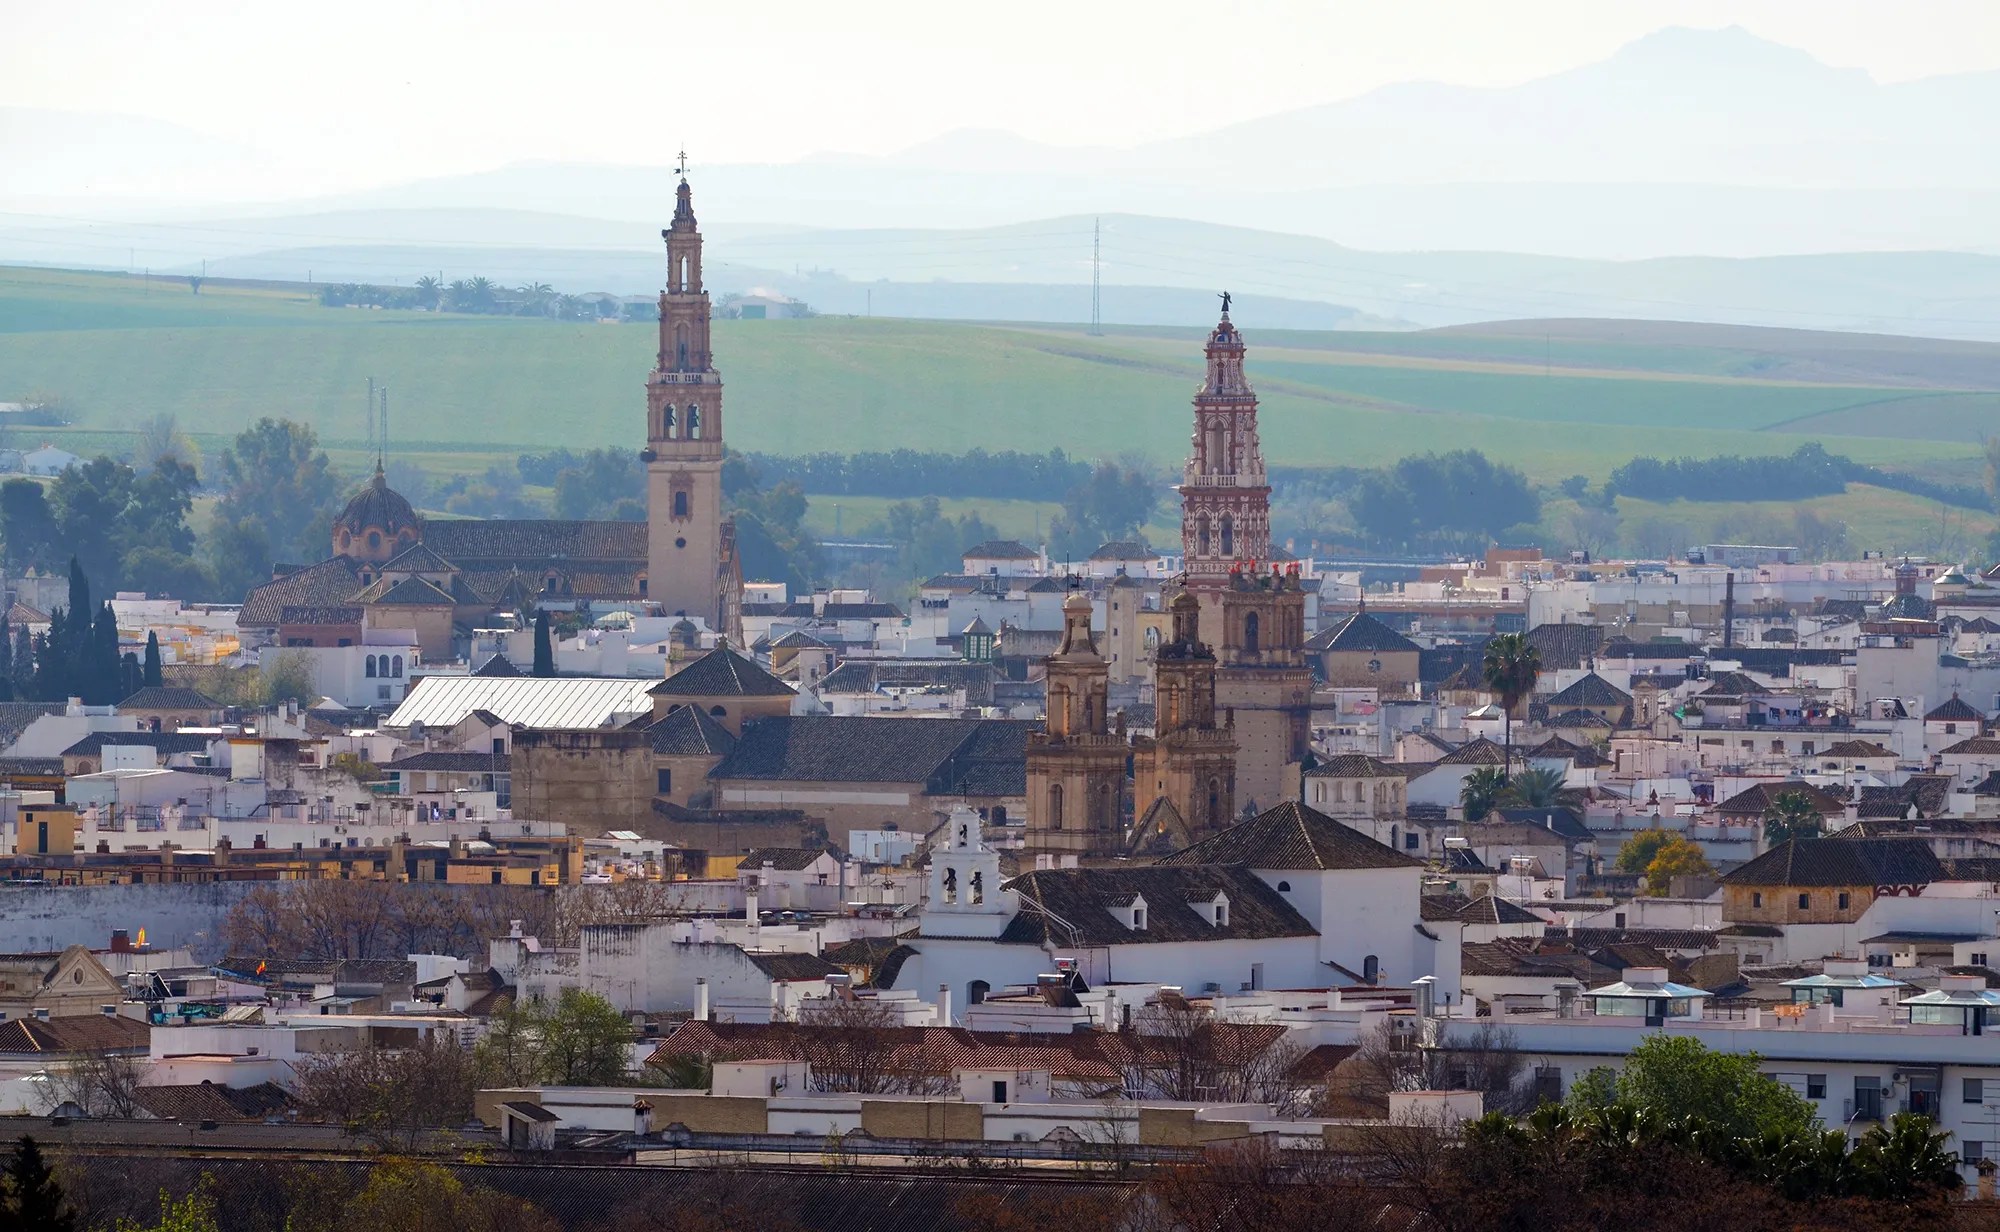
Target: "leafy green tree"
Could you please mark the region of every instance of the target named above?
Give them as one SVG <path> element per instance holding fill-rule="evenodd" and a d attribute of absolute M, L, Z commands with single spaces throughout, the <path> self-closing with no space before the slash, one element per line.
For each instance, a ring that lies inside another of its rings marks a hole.
<path fill-rule="evenodd" d="M 163 662 L 161 649 L 156 631 L 148 630 L 143 666 L 142 687 L 160 687 L 163 683 Z"/>
<path fill-rule="evenodd" d="M 1626 840 L 1619 850 L 1616 866 L 1622 872 L 1635 875 L 1643 875 L 1660 848 L 1677 836 L 1674 832 L 1658 828 L 1649 828 L 1638 833 Z"/>
<path fill-rule="evenodd" d="M 19 1140 L 5 1174 L 5 1201 L 0 1203 L 0 1226 L 24 1232 L 74 1232 L 76 1220 L 63 1189 L 33 1137 L 24 1135 Z"/>
<path fill-rule="evenodd" d="M 1061 558 L 1082 559 L 1106 541 L 1130 538 L 1150 519 L 1159 502 L 1161 486 L 1142 464 L 1126 467 L 1103 462 L 1093 470 L 1089 479 L 1071 488 L 1064 497 L 1062 513 L 1050 522 L 1051 549 Z"/>
<path fill-rule="evenodd" d="M 290 421 L 265 418 L 238 435 L 231 449 L 223 453 L 217 470 L 223 494 L 215 509 L 216 532 L 208 546 L 221 583 L 227 577 L 230 593 L 237 594 L 268 577 L 274 553 L 286 560 L 318 560 L 327 553 L 330 522 L 337 511 L 339 484 L 311 426 Z M 240 557 L 247 550 L 256 550 L 254 557 Z"/>
<path fill-rule="evenodd" d="M 116 1232 L 220 1232 L 216 1199 L 205 1185 L 177 1201 L 166 1189 L 160 1192 L 160 1216 L 157 1222 L 144 1225 L 121 1221 Z"/>
<path fill-rule="evenodd" d="M 1508 781 L 1504 771 L 1496 767 L 1482 766 L 1472 772 L 1463 780 L 1461 788 L 1461 804 L 1466 821 L 1482 821 L 1498 804 L 1507 787 Z"/>
<path fill-rule="evenodd" d="M 1742 1138 L 1775 1131 L 1790 1134 L 1812 1131 L 1818 1120 L 1812 1105 L 1787 1086 L 1761 1071 L 1757 1053 L 1721 1053 L 1688 1036 L 1651 1034 L 1632 1049 L 1615 1078 L 1607 1079 L 1599 1072 L 1572 1087 L 1571 1108 L 1603 1107 L 1607 1091 L 1612 1101 L 1669 1122 L 1698 1118 L 1727 1136 Z"/>
<path fill-rule="evenodd" d="M 542 1065 L 550 1081 L 566 1085 L 610 1085 L 623 1080 L 628 1072 L 628 1048 L 634 1033 L 622 1014 L 602 996 L 575 988 L 565 988 L 553 1008 L 544 1012 L 538 1024 Z"/>
<path fill-rule="evenodd" d="M 570 987 L 554 1002 L 539 1000 L 511 1006 L 492 1015 L 488 1033 L 480 1042 L 477 1059 L 483 1070 L 500 1082 L 514 1084 L 540 1082 L 564 1085 L 613 1085 L 627 1078 L 628 1048 L 634 1034 L 621 1013 L 600 995 Z"/>
<path fill-rule="evenodd" d="M 1713 876 L 1715 871 L 1700 846 L 1680 835 L 1675 835 L 1657 849 L 1645 870 L 1648 893 L 1653 896 L 1663 896 L 1669 892 L 1672 879 L 1677 876 Z"/>
<path fill-rule="evenodd" d="M 956 572 L 965 549 L 981 542 L 999 538 L 999 532 L 976 513 L 968 513 L 954 520 L 942 512 L 940 501 L 933 495 L 916 502 L 899 501 L 889 507 L 883 535 L 899 545 L 898 566 L 905 577 L 923 577 L 942 572 Z"/>
<path fill-rule="evenodd" d="M 0 484 L 0 539 L 4 539 L 6 565 L 10 572 L 21 573 L 33 566 L 48 571 L 61 556 L 57 548 L 58 530 L 49 506 L 46 486 L 27 478 L 12 478 Z"/>
<path fill-rule="evenodd" d="M 553 677 L 555 673 L 549 615 L 546 610 L 538 610 L 535 617 L 534 632 L 533 666 L 532 675 L 539 677 Z"/>
<path fill-rule="evenodd" d="M 1532 694 L 1541 671 L 1538 652 L 1523 634 L 1509 633 L 1495 636 L 1487 642 L 1482 655 L 1481 676 L 1487 688 L 1499 696 L 1503 709 L 1503 738 L 1508 765 L 1511 769 L 1511 722 L 1513 713 L 1522 699 Z"/>
<path fill-rule="evenodd" d="M 1820 837 L 1824 824 L 1824 817 L 1804 792 L 1792 790 L 1780 792 L 1768 805 L 1763 816 L 1765 840 L 1768 846 L 1775 847 L 1789 841 Z"/>
<path fill-rule="evenodd" d="M 1392 468 L 1364 475 L 1348 502 L 1356 523 L 1366 537 L 1382 545 L 1399 545 L 1424 540 L 1464 548 L 1482 546 L 1510 527 L 1538 520 L 1541 503 L 1523 474 L 1513 467 L 1493 463 L 1476 450 L 1406 456 Z"/>
<path fill-rule="evenodd" d="M 1510 808 L 1555 808 L 1559 803 L 1559 794 L 1563 788 L 1564 776 L 1560 771 L 1550 768 L 1524 768 L 1524 770 L 1510 777 L 1500 795 L 1500 805 Z"/>

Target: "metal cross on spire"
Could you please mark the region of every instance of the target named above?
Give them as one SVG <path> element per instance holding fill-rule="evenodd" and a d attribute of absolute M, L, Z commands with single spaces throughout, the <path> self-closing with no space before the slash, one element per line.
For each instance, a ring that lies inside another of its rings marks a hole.
<path fill-rule="evenodd" d="M 684 148 L 678 154 L 678 170 L 680 178 L 684 181 L 686 177 L 687 155 Z"/>

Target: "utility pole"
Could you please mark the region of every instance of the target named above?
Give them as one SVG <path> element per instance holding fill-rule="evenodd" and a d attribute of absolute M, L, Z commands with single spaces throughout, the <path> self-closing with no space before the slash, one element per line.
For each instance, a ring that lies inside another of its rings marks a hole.
<path fill-rule="evenodd" d="M 1101 219 L 1093 219 L 1092 285 L 1091 298 L 1091 324 L 1089 332 L 1090 336 L 1101 336 L 1100 292 L 1101 286 L 1100 252 L 1101 232 Z"/>

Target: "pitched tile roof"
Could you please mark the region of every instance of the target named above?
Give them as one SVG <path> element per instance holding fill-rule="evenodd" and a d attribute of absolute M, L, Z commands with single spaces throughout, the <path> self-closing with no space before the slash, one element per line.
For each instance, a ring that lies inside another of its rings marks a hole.
<path fill-rule="evenodd" d="M 807 982 L 824 979 L 830 975 L 845 975 L 845 969 L 816 954 L 772 951 L 745 951 L 744 956 L 770 979 L 777 982 Z"/>
<path fill-rule="evenodd" d="M 1941 878 L 1943 869 L 1927 841 L 1919 838 L 1876 838 L 1844 840 L 1833 838 L 1790 840 L 1723 875 L 1724 883 L 1749 886 L 1847 886 L 1926 885 Z"/>
<path fill-rule="evenodd" d="M 379 567 L 382 573 L 445 573 L 456 572 L 457 567 L 450 561 L 446 559 L 430 544 L 421 542 L 408 547 Z"/>
<path fill-rule="evenodd" d="M 469 674 L 474 677 L 491 678 L 501 678 L 520 677 L 525 674 L 503 654 L 496 653 L 489 658 L 479 667 Z"/>
<path fill-rule="evenodd" d="M 712 772 L 712 778 L 849 782 L 923 783 L 932 794 L 1019 795 L 1025 792 L 1026 735 L 1036 723 L 1006 720 L 913 718 L 872 716 L 782 716 L 748 724 L 736 746 Z"/>
<path fill-rule="evenodd" d="M 27 729 L 40 717 L 63 714 L 67 708 L 64 702 L 0 702 L 0 751 L 15 743 Z"/>
<path fill-rule="evenodd" d="M 1588 841 L 1594 836 L 1575 812 L 1565 807 L 1549 808 L 1501 808 L 1493 811 L 1506 824 L 1542 829 L 1576 842 Z"/>
<path fill-rule="evenodd" d="M 791 696 L 795 690 L 757 664 L 725 646 L 720 646 L 691 662 L 647 691 L 652 695 L 665 697 L 760 696 Z"/>
<path fill-rule="evenodd" d="M 1089 560 L 1121 561 L 1148 560 L 1157 555 L 1145 542 L 1137 540 L 1107 541 L 1090 554 Z"/>
<path fill-rule="evenodd" d="M 737 738 L 699 707 L 685 705 L 677 707 L 647 727 L 653 753 L 666 756 L 724 756 L 736 745 Z"/>
<path fill-rule="evenodd" d="M 170 686 L 153 686 L 143 688 L 117 703 L 119 710 L 220 710 L 224 708 L 222 703 L 196 689 Z"/>
<path fill-rule="evenodd" d="M 1845 813 L 1845 802 L 1802 780 L 1790 780 L 1780 783 L 1757 783 L 1715 806 L 1716 813 L 1741 816 L 1750 815 L 1761 818 L 1780 796 L 1796 793 L 1805 795 L 1822 815 L 1837 816 Z"/>
<path fill-rule="evenodd" d="M 1479 737 L 1460 746 L 1431 764 L 1436 765 L 1505 765 L 1507 761 L 1506 751 L 1498 744 L 1484 737 Z"/>
<path fill-rule="evenodd" d="M 203 1121 L 226 1122 L 255 1122 L 283 1112 L 291 1106 L 291 1096 L 279 1084 L 267 1082 L 239 1089 L 205 1081 L 197 1084 L 141 1085 L 134 1093 L 134 1098 L 141 1108 L 159 1120 L 198 1124 Z"/>
<path fill-rule="evenodd" d="M 453 596 L 419 576 L 396 580 L 385 576 L 366 587 L 355 596 L 356 601 L 363 604 L 390 606 L 455 606 Z"/>
<path fill-rule="evenodd" d="M 962 558 L 1005 560 L 1021 560 L 1038 559 L 1038 553 L 1018 541 L 1006 540 L 989 540 L 977 544 L 961 553 Z"/>
<path fill-rule="evenodd" d="M 1743 696 L 1760 694 L 1772 691 L 1769 686 L 1762 684 L 1747 674 L 1739 671 L 1725 671 L 1710 675 L 1707 679 L 1707 685 L 1700 693 L 1705 696 Z"/>
<path fill-rule="evenodd" d="M 1306 645 L 1307 651 L 1362 652 L 1417 652 L 1420 647 L 1367 612 L 1357 612 L 1336 626 L 1316 634 Z"/>
<path fill-rule="evenodd" d="M 159 733 L 143 732 L 95 732 L 85 736 L 74 744 L 64 749 L 62 755 L 68 757 L 99 756 L 105 746 L 149 746 L 162 756 L 178 753 L 200 753 L 208 749 L 215 736 L 195 733 Z"/>
<path fill-rule="evenodd" d="M 1913 807 L 1918 817 L 1938 817 L 1949 811 L 1949 797 L 1955 781 L 1950 775 L 1913 775 L 1902 784 L 1891 786 L 1863 786 L 1857 806 L 1857 817 L 1869 819 L 1901 819 L 1909 816 Z"/>
<path fill-rule="evenodd" d="M 1426 894 L 1420 900 L 1421 919 L 1436 922 L 1456 921 L 1473 924 L 1542 924 L 1543 918 L 1510 901 L 1489 894 L 1474 898 L 1461 894 Z"/>
<path fill-rule="evenodd" d="M 569 562 L 614 561 L 647 561 L 649 536 L 648 523 L 586 520 L 504 519 L 480 520 L 431 521 L 425 525 L 423 541 L 444 558 L 463 568 L 557 559 Z"/>
<path fill-rule="evenodd" d="M 811 866 L 828 853 L 824 848 L 763 847 L 751 849 L 741 857 L 738 866 L 739 871 L 756 871 L 769 862 L 776 871 L 801 871 Z"/>
<path fill-rule="evenodd" d="M 1023 907 L 997 939 L 1002 943 L 1042 946 L 1158 944 L 1316 936 L 1312 926 L 1299 912 L 1247 868 L 1192 864 L 1102 868 L 1042 869 L 1024 873 L 1004 883 L 1020 895 Z M 1227 924 L 1212 925 L 1189 904 L 1212 901 L 1218 890 L 1229 897 Z M 1111 911 L 1142 897 L 1146 904 L 1145 928 L 1129 928 Z"/>
<path fill-rule="evenodd" d="M 1576 624 L 1542 624 L 1528 631 L 1524 636 L 1529 645 L 1534 646 L 1543 671 L 1551 671 L 1583 667 L 1597 653 L 1603 642 L 1605 632 L 1600 626 Z"/>
<path fill-rule="evenodd" d="M 146 1049 L 150 1036 L 150 1026 L 124 1016 L 97 1014 L 80 1014 L 41 1019 L 29 1017 L 0 1021 L 0 1053 L 81 1053 Z"/>
<path fill-rule="evenodd" d="M 2000 737 L 1972 737 L 1958 742 L 1940 751 L 1942 755 L 1989 755 L 2000 753 Z"/>
<path fill-rule="evenodd" d="M 1565 759 L 1582 768 L 1599 767 L 1604 764 L 1604 759 L 1591 748 L 1575 744 L 1555 735 L 1540 745 L 1526 751 L 1523 756 L 1529 759 Z"/>
<path fill-rule="evenodd" d="M 1418 867 L 1422 861 L 1397 851 L 1352 828 L 1295 801 L 1287 801 L 1158 861 L 1162 866 L 1237 865 L 1265 869 L 1331 870 Z"/>
<path fill-rule="evenodd" d="M 1852 739 L 1835 743 L 1823 751 L 1819 756 L 1841 758 L 1891 758 L 1895 756 L 1893 752 L 1873 742 L 1859 739 Z"/>
<path fill-rule="evenodd" d="M 1547 700 L 1551 708 L 1624 706 L 1631 703 L 1631 694 L 1618 688 L 1594 672 L 1590 672 Z"/>
<path fill-rule="evenodd" d="M 1305 772 L 1307 778 L 1406 778 L 1429 767 L 1419 764 L 1388 763 L 1362 754 L 1342 754 L 1324 758 L 1312 769 Z"/>
<path fill-rule="evenodd" d="M 1924 715 L 1925 721 L 1953 721 L 1980 722 L 1985 717 L 1955 694 L 1950 699 L 1936 707 Z"/>
<path fill-rule="evenodd" d="M 283 610 L 287 607 L 326 607 L 346 604 L 362 586 L 354 563 L 344 557 L 333 558 L 299 569 L 249 590 L 239 614 L 239 625 L 246 628 L 275 627 L 283 623 Z"/>

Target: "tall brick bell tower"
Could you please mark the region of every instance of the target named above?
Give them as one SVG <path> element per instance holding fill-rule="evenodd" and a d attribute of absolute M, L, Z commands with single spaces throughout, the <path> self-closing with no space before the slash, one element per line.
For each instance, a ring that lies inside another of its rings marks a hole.
<path fill-rule="evenodd" d="M 1216 727 L 1233 730 L 1235 745 L 1235 806 L 1262 809 L 1298 797 L 1303 766 L 1309 756 L 1310 674 L 1304 655 L 1305 596 L 1297 565 L 1281 566 L 1272 560 L 1269 509 L 1270 490 L 1258 435 L 1257 400 L 1244 372 L 1246 342 L 1229 318 L 1229 296 L 1224 293 L 1221 317 L 1206 343 L 1206 378 L 1194 399 L 1194 431 L 1182 485 L 1184 586 L 1199 602 L 1200 643 L 1220 648 L 1215 678 Z"/>
<path fill-rule="evenodd" d="M 735 559 L 733 524 L 723 517 L 721 482 L 723 451 L 722 385 L 711 354 L 711 305 L 702 283 L 702 245 L 682 157 L 672 226 L 662 231 L 668 258 L 667 283 L 659 301 L 659 346 L 656 365 L 647 382 L 648 420 L 646 451 L 649 542 L 646 596 L 667 614 L 705 618 L 710 628 L 740 643 L 740 569 Z"/>

